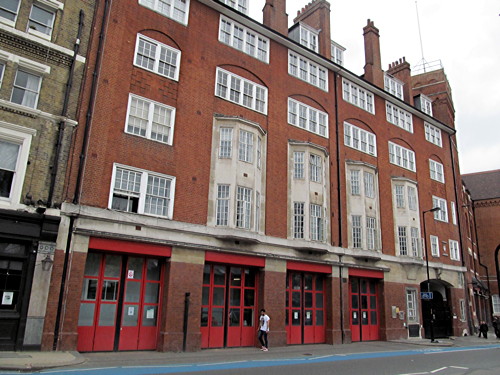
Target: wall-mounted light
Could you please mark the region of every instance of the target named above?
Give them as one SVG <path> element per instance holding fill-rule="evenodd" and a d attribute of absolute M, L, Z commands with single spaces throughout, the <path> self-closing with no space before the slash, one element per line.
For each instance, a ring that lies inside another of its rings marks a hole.
<path fill-rule="evenodd" d="M 53 264 L 53 261 L 51 257 L 50 258 L 50 254 L 46 254 L 46 257 L 41 261 L 42 265 L 42 270 L 45 271 L 49 271 L 51 268 Z"/>

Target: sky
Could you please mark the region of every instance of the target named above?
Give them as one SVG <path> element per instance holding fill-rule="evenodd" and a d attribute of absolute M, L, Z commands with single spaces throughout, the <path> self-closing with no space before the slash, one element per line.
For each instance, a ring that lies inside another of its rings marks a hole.
<path fill-rule="evenodd" d="M 500 0 L 478 0 L 474 1 L 456 0 L 330 0 L 331 18 L 331 36 L 334 41 L 346 48 L 344 55 L 346 68 L 359 75 L 363 74 L 364 51 L 363 28 L 370 18 L 379 30 L 383 70 L 387 70 L 389 64 L 403 57 L 414 67 L 424 61 L 430 63 L 440 60 L 452 89 L 461 174 L 500 169 Z M 287 10 L 290 26 L 299 9 L 308 4 L 311 0 L 287 0 Z M 250 6 L 249 16 L 262 23 L 262 9 L 266 0 L 249 0 Z"/>

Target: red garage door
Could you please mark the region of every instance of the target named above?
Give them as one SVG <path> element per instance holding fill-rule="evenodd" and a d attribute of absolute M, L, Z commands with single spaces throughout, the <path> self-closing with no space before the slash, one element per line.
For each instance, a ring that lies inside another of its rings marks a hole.
<path fill-rule="evenodd" d="M 90 252 L 87 257 L 80 309 L 78 329 L 78 351 L 155 350 L 158 327 L 159 300 L 162 275 L 162 265 L 159 259 L 141 256 L 121 255 Z"/>

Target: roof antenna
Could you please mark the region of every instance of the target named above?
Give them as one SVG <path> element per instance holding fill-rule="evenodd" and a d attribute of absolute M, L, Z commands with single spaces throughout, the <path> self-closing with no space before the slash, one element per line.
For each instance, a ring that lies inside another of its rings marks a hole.
<path fill-rule="evenodd" d="M 419 16 L 417 0 L 415 0 L 416 12 L 417 18 L 417 22 L 419 34 L 421 51 L 422 58 L 421 62 L 424 72 L 426 72 L 426 65 L 427 63 L 424 57 L 423 46 L 421 32 L 420 24 L 419 20 Z"/>

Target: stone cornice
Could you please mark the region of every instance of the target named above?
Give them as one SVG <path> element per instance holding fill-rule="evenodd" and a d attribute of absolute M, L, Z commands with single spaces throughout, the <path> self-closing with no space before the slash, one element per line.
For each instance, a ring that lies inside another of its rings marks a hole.
<path fill-rule="evenodd" d="M 73 58 L 72 54 L 65 53 L 57 49 L 52 48 L 41 43 L 23 37 L 19 35 L 8 32 L 2 28 L 0 28 L 0 40 L 4 46 L 10 47 L 12 51 L 22 51 L 23 56 L 26 56 L 38 60 L 42 60 L 57 65 L 69 67 Z"/>

